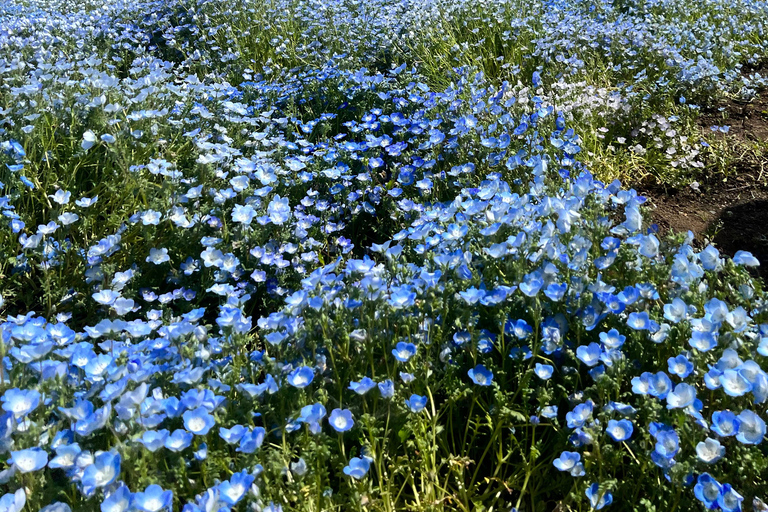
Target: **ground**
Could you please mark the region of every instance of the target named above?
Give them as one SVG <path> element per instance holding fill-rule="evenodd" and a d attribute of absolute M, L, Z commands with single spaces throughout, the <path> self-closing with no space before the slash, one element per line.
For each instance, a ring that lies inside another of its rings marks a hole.
<path fill-rule="evenodd" d="M 726 254 L 732 255 L 738 250 L 749 250 L 761 261 L 766 263 L 760 268 L 760 275 L 764 280 L 768 279 L 768 157 L 764 148 L 768 143 L 768 93 L 764 91 L 748 103 L 725 99 L 716 107 L 704 110 L 699 119 L 700 126 L 705 133 L 713 126 L 730 126 L 728 133 L 712 135 L 713 143 L 723 143 L 729 145 L 734 156 L 732 161 L 726 163 L 727 169 L 713 169 L 706 180 L 682 189 L 670 189 L 650 188 L 641 191 L 648 197 L 652 209 L 652 218 L 663 231 L 671 229 L 677 232 L 693 231 L 698 244 L 705 244 L 712 240 Z"/>

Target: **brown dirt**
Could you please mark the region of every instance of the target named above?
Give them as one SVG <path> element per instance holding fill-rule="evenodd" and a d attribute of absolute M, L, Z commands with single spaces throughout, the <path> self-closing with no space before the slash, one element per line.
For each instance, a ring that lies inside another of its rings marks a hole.
<path fill-rule="evenodd" d="M 717 106 L 703 110 L 699 119 L 699 125 L 704 131 L 711 130 L 711 126 L 729 126 L 729 132 L 723 136 L 727 138 L 735 138 L 741 141 L 753 141 L 764 142 L 768 141 L 768 94 L 764 91 L 748 102 L 732 100 L 723 100 Z"/>
<path fill-rule="evenodd" d="M 699 192 L 691 188 L 673 191 L 643 191 L 652 207 L 651 218 L 659 227 L 661 232 L 672 231 L 680 233 L 692 231 L 698 244 L 702 245 L 707 241 L 713 241 L 721 251 L 731 256 L 738 250 L 746 250 L 752 252 L 762 263 L 758 273 L 768 282 L 768 187 L 759 184 L 752 175 L 741 174 L 727 182 L 708 186 Z"/>
<path fill-rule="evenodd" d="M 726 181 L 714 177 L 695 188 L 691 187 L 679 190 L 669 190 L 651 189 L 642 191 L 654 209 L 651 214 L 652 220 L 659 225 L 660 231 L 693 232 L 698 244 L 712 240 L 725 254 L 732 255 L 738 250 L 750 250 L 760 261 L 759 274 L 768 283 L 768 162 L 763 156 L 761 160 L 749 159 L 737 160 L 736 167 Z M 721 137 L 734 146 L 757 142 L 768 144 L 768 91 L 764 91 L 750 102 L 724 101 L 715 107 L 703 111 L 699 119 L 700 128 L 706 133 L 712 133 L 709 127 L 727 125 L 731 127 L 727 134 L 713 134 L 714 137 Z"/>

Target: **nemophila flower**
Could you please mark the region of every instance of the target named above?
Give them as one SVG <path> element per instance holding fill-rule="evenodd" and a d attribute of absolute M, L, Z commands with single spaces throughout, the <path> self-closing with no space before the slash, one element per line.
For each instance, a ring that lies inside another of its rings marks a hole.
<path fill-rule="evenodd" d="M 232 221 L 246 226 L 251 224 L 257 212 L 249 205 L 235 205 L 235 206 L 231 214 Z"/>
<path fill-rule="evenodd" d="M 740 424 L 740 420 L 733 412 L 725 410 L 727 411 L 715 411 L 712 415 L 712 430 L 718 435 L 722 437 L 728 437 L 736 435 L 739 430 Z"/>
<path fill-rule="evenodd" d="M 692 373 L 694 366 L 685 355 L 682 354 L 675 357 L 670 357 L 668 360 L 668 368 L 669 372 L 683 379 L 687 377 Z"/>
<path fill-rule="evenodd" d="M 208 453 L 208 447 L 206 443 L 201 443 L 198 448 L 193 454 L 195 459 L 199 461 L 202 461 L 207 459 Z"/>
<path fill-rule="evenodd" d="M 632 422 L 626 419 L 620 420 L 609 420 L 606 431 L 611 438 L 616 442 L 621 442 L 625 441 L 631 437 L 633 432 L 633 426 Z"/>
<path fill-rule="evenodd" d="M 248 454 L 252 453 L 262 445 L 267 431 L 262 427 L 256 427 L 245 433 L 240 440 L 240 444 L 236 451 Z"/>
<path fill-rule="evenodd" d="M 748 251 L 739 250 L 735 254 L 733 258 L 733 262 L 738 265 L 749 266 L 747 267 L 759 266 L 760 262 Z"/>
<path fill-rule="evenodd" d="M 736 397 L 744 395 L 752 390 L 752 384 L 738 371 L 734 369 L 727 369 L 723 373 L 719 378 L 720 382 L 725 393 L 731 396 Z"/>
<path fill-rule="evenodd" d="M 558 407 L 556 406 L 546 406 L 541 409 L 541 416 L 550 419 L 556 418 L 558 413 Z"/>
<path fill-rule="evenodd" d="M 27 473 L 37 471 L 45 467 L 48 462 L 48 453 L 39 448 L 36 447 L 12 452 L 11 453 L 10 463 L 13 464 L 17 471 L 23 473 Z"/>
<path fill-rule="evenodd" d="M 218 487 L 221 499 L 228 505 L 234 507 L 243 498 L 255 479 L 255 476 L 244 470 L 237 473 L 233 474 L 230 480 L 222 482 Z"/>
<path fill-rule="evenodd" d="M 760 444 L 763 440 L 766 434 L 766 424 L 762 418 L 752 411 L 748 410 L 743 410 L 738 416 L 738 430 L 736 436 L 737 440 L 743 444 Z"/>
<path fill-rule="evenodd" d="M 688 306 L 681 298 L 674 298 L 671 304 L 665 304 L 663 308 L 664 312 L 664 318 L 676 324 L 686 319 L 688 314 Z"/>
<path fill-rule="evenodd" d="M 394 386 L 394 382 L 390 379 L 386 379 L 385 381 L 378 383 L 378 386 L 380 393 L 383 398 L 393 398 L 395 390 Z"/>
<path fill-rule="evenodd" d="M 427 401 L 427 397 L 413 394 L 409 398 L 405 400 L 405 405 L 410 411 L 414 413 L 418 413 L 422 411 L 426 407 Z"/>
<path fill-rule="evenodd" d="M 314 378 L 314 373 L 312 368 L 307 366 L 300 366 L 291 371 L 286 378 L 287 382 L 292 386 L 300 389 L 308 386 Z"/>
<path fill-rule="evenodd" d="M 486 291 L 482 289 L 472 287 L 464 291 L 459 292 L 459 296 L 469 305 L 474 305 L 484 299 L 486 295 Z"/>
<path fill-rule="evenodd" d="M 600 487 L 598 483 L 593 483 L 586 489 L 585 493 L 590 502 L 592 509 L 599 510 L 611 504 L 613 500 L 612 493 L 605 491 L 600 492 Z"/>
<path fill-rule="evenodd" d="M 112 452 L 101 452 L 96 455 L 92 464 L 86 468 L 83 474 L 82 483 L 86 495 L 91 494 L 97 488 L 108 486 L 116 480 L 120 473 L 121 457 L 118 453 Z"/>
<path fill-rule="evenodd" d="M 566 414 L 566 420 L 568 428 L 574 429 L 583 427 L 588 420 L 591 419 L 593 410 L 593 403 L 589 401 L 578 405 L 571 411 Z"/>
<path fill-rule="evenodd" d="M 177 429 L 165 439 L 164 446 L 168 449 L 174 452 L 180 452 L 190 446 L 195 435 L 183 429 Z"/>
<path fill-rule="evenodd" d="M 20 488 L 13 493 L 7 493 L 0 498 L 0 511 L 5 512 L 19 512 L 23 509 L 26 502 L 26 493 L 24 488 Z"/>
<path fill-rule="evenodd" d="M 535 297 L 542 288 L 544 283 L 539 273 L 531 273 L 525 275 L 522 282 L 518 285 L 521 292 L 525 295 L 529 297 Z"/>
<path fill-rule="evenodd" d="M 143 512 L 158 512 L 165 509 L 171 509 L 173 498 L 173 492 L 170 490 L 163 490 L 158 484 L 151 484 L 142 492 L 138 492 L 134 493 L 131 502 L 136 508 Z"/>
<path fill-rule="evenodd" d="M 0 398 L 2 402 L 2 409 L 13 414 L 14 418 L 22 418 L 26 416 L 36 409 L 39 405 L 41 396 L 39 392 L 35 390 L 22 390 L 18 388 L 14 388 L 6 391 Z"/>
<path fill-rule="evenodd" d="M 514 322 L 507 320 L 504 327 L 505 333 L 509 335 L 513 335 L 517 338 L 522 340 L 528 337 L 533 331 L 532 327 L 523 319 L 519 319 Z"/>
<path fill-rule="evenodd" d="M 468 375 L 474 384 L 482 386 L 490 386 L 492 382 L 493 378 L 493 373 L 489 370 L 482 364 L 478 364 L 472 369 L 468 370 Z"/>
<path fill-rule="evenodd" d="M 634 312 L 629 314 L 627 321 L 627 325 L 631 328 L 638 331 L 647 330 L 654 333 L 659 328 L 658 324 L 650 319 L 648 313 L 643 311 L 644 312 Z"/>
<path fill-rule="evenodd" d="M 219 435 L 223 440 L 229 444 L 238 444 L 242 438 L 245 433 L 247 432 L 247 428 L 242 425 L 236 425 L 229 429 L 220 426 Z M 305 408 L 309 408 L 311 411 L 312 406 L 305 406 Z M 302 416 L 304 410 L 302 408 Z"/>
<path fill-rule="evenodd" d="M 267 210 L 267 214 L 271 222 L 278 225 L 282 225 L 290 219 L 291 215 L 291 211 L 288 198 L 283 198 L 279 195 L 275 195 L 269 204 Z"/>
<path fill-rule="evenodd" d="M 537 363 L 534 367 L 534 372 L 537 376 L 543 380 L 547 380 L 552 377 L 554 369 L 552 365 Z"/>
<path fill-rule="evenodd" d="M 102 512 L 126 512 L 129 508 L 132 495 L 128 488 L 124 485 L 121 485 L 111 492 L 107 494 L 106 498 L 103 500 L 100 508 Z"/>
<path fill-rule="evenodd" d="M 398 342 L 392 352 L 397 361 L 402 362 L 406 362 L 412 357 L 416 354 L 416 347 L 414 344 L 405 342 Z"/>
<path fill-rule="evenodd" d="M 74 466 L 78 456 L 82 451 L 80 447 L 77 443 L 73 443 L 56 447 L 56 455 L 48 464 L 49 467 L 53 469 L 59 468 L 68 469 Z"/>
<path fill-rule="evenodd" d="M 558 458 L 554 459 L 553 464 L 559 471 L 566 472 L 572 472 L 580 464 L 581 458 L 581 454 L 577 452 L 573 452 L 563 451 Z"/>
<path fill-rule="evenodd" d="M 155 248 L 151 248 L 149 256 L 146 258 L 146 262 L 151 263 L 158 265 L 170 261 L 167 248 L 161 248 L 159 249 Z"/>
<path fill-rule="evenodd" d="M 718 269 L 722 265 L 723 261 L 718 250 L 711 245 L 709 245 L 699 253 L 699 260 L 705 270 L 710 270 L 710 271 Z"/>
<path fill-rule="evenodd" d="M 665 429 L 656 433 L 655 453 L 666 459 L 671 459 L 680 451 L 679 436 L 675 431 L 671 429 Z"/>
<path fill-rule="evenodd" d="M 713 464 L 719 460 L 724 456 L 726 451 L 725 447 L 721 445 L 719 441 L 707 437 L 704 441 L 700 442 L 696 445 L 696 452 L 699 459 L 708 464 Z"/>
<path fill-rule="evenodd" d="M 100 304 L 105 305 L 112 305 L 119 296 L 120 298 L 120 294 L 112 290 L 106 289 L 92 294 L 93 299 Z"/>
<path fill-rule="evenodd" d="M 353 457 L 349 462 L 349 464 L 343 468 L 343 473 L 355 479 L 360 479 L 364 477 L 367 473 L 370 467 L 370 462 L 367 458 L 363 458 Z"/>
<path fill-rule="evenodd" d="M 666 398 L 667 400 L 667 409 L 684 408 L 692 404 L 696 398 L 696 391 L 694 387 L 685 383 L 680 383 L 675 386 L 673 391 L 669 392 Z"/>
<path fill-rule="evenodd" d="M 342 409 L 336 408 L 331 413 L 328 420 L 331 427 L 338 432 L 342 433 L 351 429 L 354 425 L 354 420 L 351 411 L 347 409 Z"/>
<path fill-rule="evenodd" d="M 601 353 L 601 348 L 599 344 L 593 342 L 588 345 L 584 345 L 577 347 L 576 354 L 579 360 L 581 360 L 585 364 L 590 367 L 595 365 L 599 362 Z"/>
<path fill-rule="evenodd" d="M 600 340 L 603 344 L 606 349 L 618 349 L 622 347 L 625 342 L 626 337 L 620 334 L 618 330 L 612 329 L 607 332 L 601 332 L 599 335 Z"/>
<path fill-rule="evenodd" d="M 672 390 L 672 382 L 668 375 L 662 371 L 660 371 L 655 374 L 650 376 L 649 383 L 650 385 L 648 393 L 662 400 L 667 398 L 667 396 Z M 681 388 L 682 392 L 685 388 Z"/>
<path fill-rule="evenodd" d="M 708 508 L 714 508 L 723 491 L 722 485 L 710 475 L 707 473 L 702 473 L 698 478 L 697 482 L 694 488 L 695 496 Z"/>
<path fill-rule="evenodd" d="M 185 428 L 194 434 L 202 436 L 206 435 L 215 424 L 215 419 L 208 411 L 205 407 L 199 407 L 195 409 L 186 411 L 182 416 Z"/>
<path fill-rule="evenodd" d="M 416 295 L 411 286 L 406 284 L 401 286 L 392 287 L 388 302 L 394 309 L 401 309 L 409 307 L 415 304 Z"/>
<path fill-rule="evenodd" d="M 725 512 L 741 512 L 741 503 L 744 499 L 731 485 L 726 483 L 727 484 L 723 484 L 722 489 L 717 501 L 718 506 Z"/>
<path fill-rule="evenodd" d="M 170 431 L 163 429 L 158 431 L 150 430 L 144 432 L 139 442 L 143 444 L 145 448 L 151 452 L 154 452 L 163 447 Z"/>
<path fill-rule="evenodd" d="M 369 391 L 375 387 L 376 387 L 376 383 L 368 377 L 365 377 L 358 382 L 352 381 L 348 387 L 352 391 L 359 395 L 365 395 Z"/>

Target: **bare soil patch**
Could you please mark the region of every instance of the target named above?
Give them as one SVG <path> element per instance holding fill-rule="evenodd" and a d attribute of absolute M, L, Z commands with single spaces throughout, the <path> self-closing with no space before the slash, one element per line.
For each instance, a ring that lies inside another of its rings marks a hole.
<path fill-rule="evenodd" d="M 654 208 L 651 214 L 653 221 L 659 225 L 660 231 L 693 232 L 697 243 L 702 244 L 706 241 L 714 241 L 721 251 L 732 256 L 738 250 L 749 250 L 762 262 L 758 273 L 768 283 L 768 160 L 745 159 L 736 160 L 735 168 L 727 181 L 714 178 L 694 187 L 677 190 L 648 189 L 642 191 Z M 702 112 L 699 122 L 702 129 L 708 131 L 710 126 L 730 126 L 729 133 L 716 135 L 735 145 L 747 143 L 768 143 L 768 91 L 764 91 L 750 102 L 723 101 L 718 105 Z"/>

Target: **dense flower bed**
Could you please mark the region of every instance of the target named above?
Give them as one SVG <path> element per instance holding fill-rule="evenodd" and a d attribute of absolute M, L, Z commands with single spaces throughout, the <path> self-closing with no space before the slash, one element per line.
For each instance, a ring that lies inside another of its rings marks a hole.
<path fill-rule="evenodd" d="M 1 511 L 64 511 L 493 510 L 759 510 L 767 489 L 768 305 L 762 283 L 749 274 L 760 262 L 743 250 L 729 257 L 685 234 L 664 234 L 644 220 L 644 198 L 633 189 L 593 175 L 590 165 L 599 151 L 622 154 L 642 168 L 689 172 L 702 167 L 706 142 L 688 131 L 698 105 L 728 91 L 749 99 L 765 80 L 739 71 L 765 56 L 766 2 L 705 2 L 694 9 L 683 2 L 520 2 L 455 1 L 299 2 L 264 4 L 212 2 L 22 3 L 0 7 L 1 142 L 0 225 L 0 454 Z"/>

